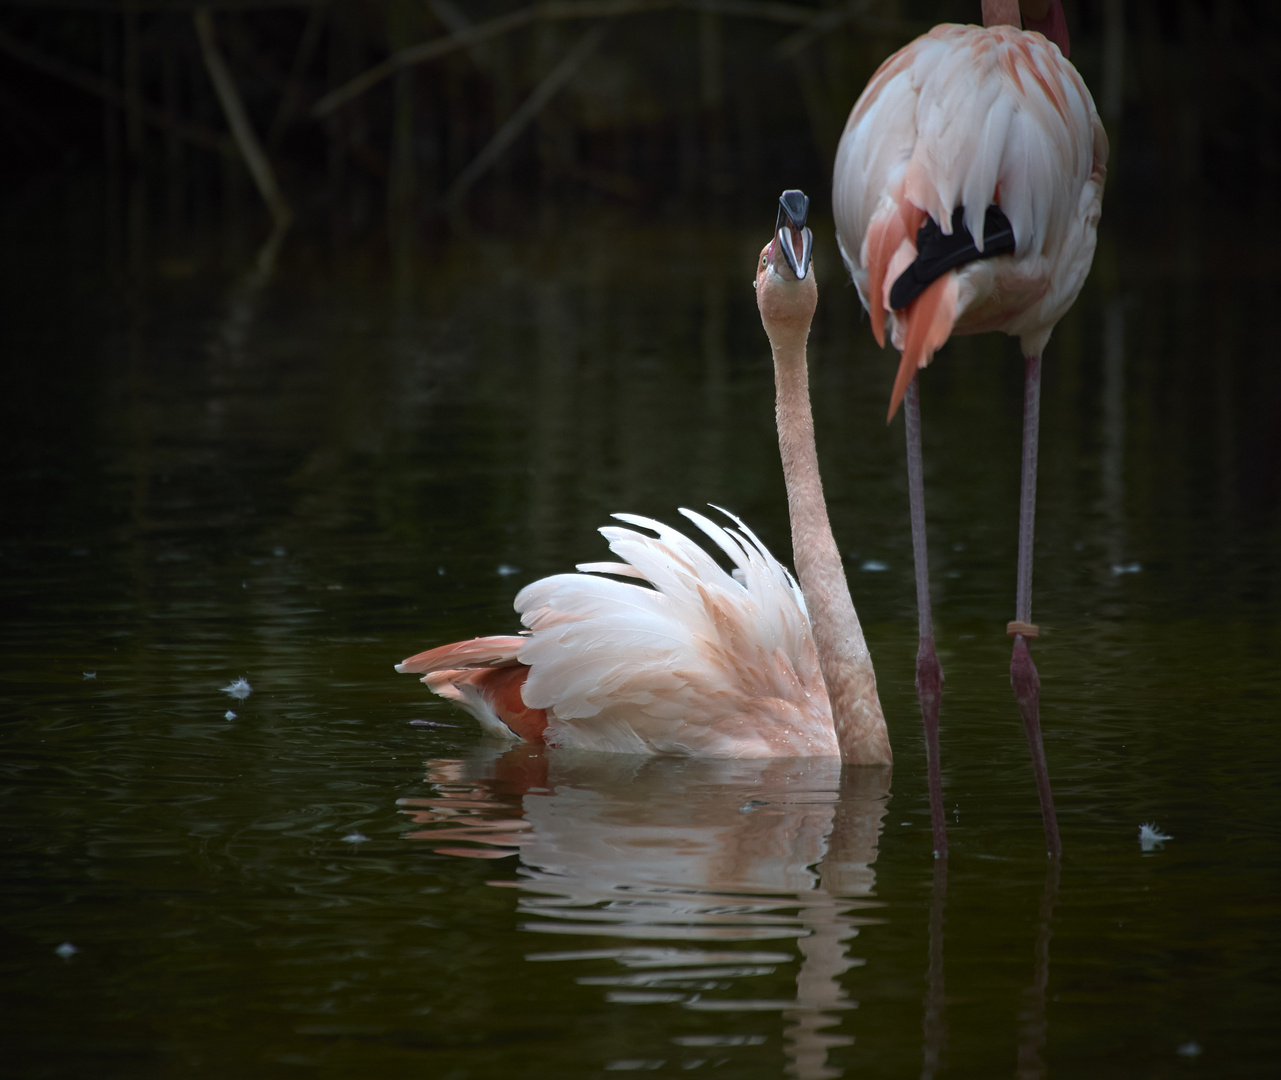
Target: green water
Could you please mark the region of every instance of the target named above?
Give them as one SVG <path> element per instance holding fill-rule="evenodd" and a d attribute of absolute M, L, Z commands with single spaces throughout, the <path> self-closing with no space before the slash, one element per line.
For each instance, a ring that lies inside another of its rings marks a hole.
<path fill-rule="evenodd" d="M 664 517 L 712 501 L 735 510 L 786 558 L 787 517 L 772 425 L 771 370 L 748 279 L 774 214 L 739 230 L 601 214 L 547 219 L 523 238 L 439 237 L 401 264 L 291 236 L 271 279 L 254 283 L 216 237 L 118 270 L 94 242 L 87 209 L 71 201 L 5 220 L 0 551 L 0 831 L 0 1072 L 17 1076 L 590 1077 L 608 1072 L 766 1076 L 1274 1076 L 1281 1045 L 1278 791 L 1281 595 L 1279 375 L 1249 314 L 1275 302 L 1273 285 L 1106 223 L 1094 277 L 1047 352 L 1035 601 L 1044 727 L 1065 852 L 1047 865 L 1032 775 L 1009 679 L 1022 368 L 1014 344 L 994 337 L 953 343 L 924 376 L 922 394 L 935 616 L 945 675 L 942 747 L 951 859 L 932 860 L 919 709 L 912 686 L 916 625 L 900 423 L 883 425 L 894 360 L 877 351 L 820 226 L 820 311 L 811 352 L 818 434 L 835 527 L 875 661 L 897 760 L 892 774 L 815 762 L 721 764 L 503 752 L 391 664 L 431 644 L 516 628 L 510 597 L 527 580 L 604 554 L 594 530 L 618 509 Z M 1137 835 L 1147 821 L 1173 838 L 1145 853 Z M 219 691 L 241 675 L 254 687 L 245 701 Z"/>

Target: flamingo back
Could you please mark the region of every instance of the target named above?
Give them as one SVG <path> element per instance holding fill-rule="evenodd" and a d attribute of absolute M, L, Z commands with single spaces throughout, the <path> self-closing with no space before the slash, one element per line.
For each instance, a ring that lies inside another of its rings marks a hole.
<path fill-rule="evenodd" d="M 833 203 L 841 251 L 881 344 L 888 323 L 894 345 L 903 351 L 903 387 L 949 335 L 998 329 L 1020 338 L 1025 353 L 1039 355 L 1053 328 L 1078 295 L 1092 261 L 1108 150 L 1107 140 L 1092 99 L 1075 68 L 1043 36 L 1009 27 L 942 25 L 886 59 L 855 104 L 838 149 L 834 175 Z M 949 236 L 955 209 L 964 207 L 963 221 L 981 254 L 987 208 L 997 204 L 1012 224 L 1015 254 L 970 263 L 951 271 L 900 312 L 890 308 L 889 293 L 894 281 L 915 258 L 917 232 L 927 215 Z"/>
<path fill-rule="evenodd" d="M 680 511 L 733 563 L 731 572 L 682 532 L 649 518 L 624 514 L 613 515 L 633 528 L 610 526 L 600 530 L 621 562 L 579 564 L 579 573 L 551 576 L 527 585 L 514 602 L 527 631 L 519 635 L 480 638 L 429 649 L 397 665 L 398 672 L 415 673 L 436 693 L 461 705 L 495 735 L 568 748 L 629 753 L 738 758 L 839 756 L 839 748 L 804 597 L 793 576 L 737 517 L 728 529 L 691 510 Z"/>
<path fill-rule="evenodd" d="M 556 575 L 530 584 L 517 595 L 516 607 L 529 631 L 518 658 L 531 669 L 522 694 L 527 705 L 548 711 L 547 744 L 584 749 L 723 757 L 838 755 L 829 702 L 802 593 L 793 577 L 739 519 L 728 529 L 691 510 L 680 511 L 730 560 L 735 570 L 729 573 L 706 551 L 682 532 L 649 518 L 618 513 L 615 518 L 635 528 L 611 526 L 600 529 L 621 564 L 580 564 L 580 573 Z M 620 572 L 647 584 L 614 580 Z"/>

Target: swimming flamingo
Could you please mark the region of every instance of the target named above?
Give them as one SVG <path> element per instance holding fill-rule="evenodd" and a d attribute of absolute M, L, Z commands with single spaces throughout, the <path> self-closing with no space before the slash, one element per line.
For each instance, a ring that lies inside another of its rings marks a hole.
<path fill-rule="evenodd" d="M 601 528 L 619 562 L 580 564 L 577 573 L 547 577 L 522 588 L 514 603 L 527 630 L 519 635 L 480 638 L 437 647 L 407 659 L 395 669 L 419 674 L 432 691 L 463 706 L 492 734 L 555 746 L 630 753 L 726 757 L 840 756 L 848 764 L 889 765 L 891 752 L 872 665 L 828 520 L 818 468 L 808 390 L 806 343 L 817 299 L 805 196 L 797 190 L 783 193 L 774 237 L 761 254 L 754 288 L 775 363 L 777 421 L 799 584 L 741 521 L 729 513 L 730 528 L 688 510 L 681 511 L 736 567 L 732 576 L 687 536 L 654 520 L 625 513 L 613 517 L 636 528 Z"/>
<path fill-rule="evenodd" d="M 1061 850 L 1037 712 L 1039 681 L 1027 644 L 1038 632 L 1030 617 L 1041 355 L 1054 327 L 1075 300 L 1092 264 L 1109 145 L 1090 94 L 1068 58 L 1069 46 L 1060 0 L 983 0 L 984 27 L 940 25 L 884 61 L 851 111 L 837 154 L 832 190 L 840 247 L 880 345 L 888 328 L 901 357 L 887 420 L 904 400 L 919 628 L 917 679 L 926 723 L 936 850 L 944 850 L 937 745 L 937 703 L 943 677 L 934 648 L 929 600 L 921 461 L 917 373 L 952 334 L 1000 330 L 1019 338 L 1025 358 L 1025 403 L 1016 612 L 1006 631 L 1015 638 L 1010 673 L 1025 722 L 1050 852 Z M 1019 30 L 1020 6 L 1042 33 Z"/>

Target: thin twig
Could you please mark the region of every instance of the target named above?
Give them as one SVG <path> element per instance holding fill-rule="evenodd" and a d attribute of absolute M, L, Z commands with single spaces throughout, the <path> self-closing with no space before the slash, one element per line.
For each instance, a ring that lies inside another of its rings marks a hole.
<path fill-rule="evenodd" d="M 301 81 L 312 60 L 328 10 L 327 5 L 321 4 L 311 9 L 303 33 L 277 112 L 268 131 L 267 146 L 274 148 L 297 109 L 302 93 Z"/>
<path fill-rule="evenodd" d="M 105 100 L 115 106 L 123 109 L 126 105 L 125 95 L 120 89 L 94 75 L 81 70 L 44 54 L 19 41 L 0 28 L 0 49 L 29 66 Z M 144 102 L 140 105 L 142 119 L 153 126 L 170 131 L 189 142 L 207 149 L 232 157 L 236 157 L 236 149 L 233 141 L 225 135 L 199 125 L 181 120 L 172 112 Z"/>
<path fill-rule="evenodd" d="M 814 24 L 800 29 L 782 40 L 774 49 L 775 59 L 781 61 L 794 58 L 819 39 L 846 22 L 855 22 L 860 32 L 867 35 L 876 35 L 901 38 L 905 42 L 928 31 L 933 24 L 925 20 L 901 18 L 876 18 L 858 14 L 857 10 L 839 9 L 830 9 L 831 18 L 827 18 L 828 12 L 814 20 Z M 855 9 L 859 6 L 856 0 L 850 9 Z"/>
<path fill-rule="evenodd" d="M 385 60 L 324 96 L 312 109 L 312 117 L 321 118 L 365 92 L 402 68 L 426 62 L 460 49 L 476 45 L 537 22 L 611 18 L 676 9 L 683 9 L 804 26 L 815 18 L 815 9 L 787 3 L 764 2 L 760 0 L 545 0 L 458 32 L 395 52 Z"/>
<path fill-rule="evenodd" d="M 211 14 L 207 7 L 195 8 L 192 16 L 207 71 L 213 83 L 234 138 L 257 187 L 279 228 L 287 228 L 292 213 L 277 184 L 274 172 L 253 130 L 229 70 L 217 46 Z"/>
<path fill-rule="evenodd" d="M 546 105 L 555 94 L 578 70 L 590 54 L 601 43 L 609 28 L 609 24 L 602 22 L 590 28 L 499 129 L 477 156 L 460 174 L 451 186 L 444 199 L 446 207 L 455 208 L 464 194 L 499 158 L 505 150 Z"/>
<path fill-rule="evenodd" d="M 451 34 L 464 34 L 472 28 L 473 23 L 452 0 L 427 0 L 427 5 L 435 16 Z M 485 73 L 492 76 L 497 74 L 495 58 L 490 50 L 482 48 L 474 48 L 470 50 L 472 58 Z"/>

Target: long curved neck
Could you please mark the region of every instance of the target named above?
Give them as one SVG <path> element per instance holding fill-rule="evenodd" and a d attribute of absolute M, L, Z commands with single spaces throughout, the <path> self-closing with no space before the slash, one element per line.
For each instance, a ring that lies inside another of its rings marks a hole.
<path fill-rule="evenodd" d="M 888 735 L 879 700 L 871 659 L 850 595 L 838 547 L 832 533 L 820 477 L 809 392 L 806 353 L 808 327 L 770 334 L 775 366 L 777 428 L 788 500 L 795 563 L 799 582 L 809 608 L 821 670 L 827 686 L 842 760 L 850 764 L 890 764 L 892 759 Z"/>

